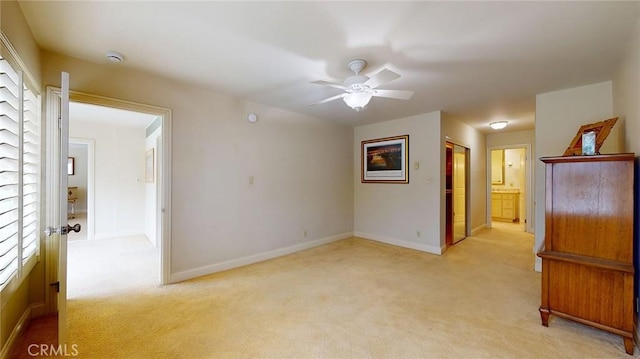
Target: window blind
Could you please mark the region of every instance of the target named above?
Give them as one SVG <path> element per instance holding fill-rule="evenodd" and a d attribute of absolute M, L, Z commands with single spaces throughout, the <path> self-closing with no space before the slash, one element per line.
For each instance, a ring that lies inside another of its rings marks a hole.
<path fill-rule="evenodd" d="M 23 113 L 23 156 L 22 160 L 23 170 L 23 201 L 22 205 L 23 211 L 22 252 L 22 259 L 24 263 L 28 259 L 37 251 L 38 227 L 39 202 L 40 154 L 40 98 L 33 93 L 25 84 L 24 89 L 23 102 L 24 106 Z"/>
<path fill-rule="evenodd" d="M 18 270 L 19 220 L 19 190 L 20 182 L 19 149 L 20 143 L 19 139 L 20 127 L 20 76 L 4 58 L 0 58 L 0 286 L 4 285 Z"/>
<path fill-rule="evenodd" d="M 15 275 L 20 275 L 23 265 L 36 254 L 39 248 L 40 187 L 41 159 L 40 96 L 26 84 L 20 71 L 15 70 L 5 58 L 0 55 L 0 288 L 4 287 Z"/>

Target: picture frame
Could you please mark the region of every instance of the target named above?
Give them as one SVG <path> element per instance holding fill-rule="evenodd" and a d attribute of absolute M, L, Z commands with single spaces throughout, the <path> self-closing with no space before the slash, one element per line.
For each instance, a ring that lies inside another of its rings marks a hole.
<path fill-rule="evenodd" d="M 145 179 L 146 183 L 154 183 L 155 178 L 154 173 L 154 150 L 152 147 L 150 150 L 146 151 L 145 162 Z"/>
<path fill-rule="evenodd" d="M 409 174 L 408 170 L 409 158 L 409 135 L 402 135 L 390 137 L 361 141 L 361 183 L 395 183 L 404 184 L 409 183 Z"/>
<path fill-rule="evenodd" d="M 75 157 L 68 157 L 67 171 L 67 175 L 75 175 Z"/>
<path fill-rule="evenodd" d="M 578 132 L 571 142 L 569 146 L 564 153 L 563 156 L 572 156 L 583 155 L 583 135 L 590 132 L 595 132 L 595 145 L 593 150 L 593 154 L 600 154 L 599 151 L 604 141 L 619 118 L 615 117 L 600 122 L 584 125 L 579 128 Z M 591 148 L 588 153 L 592 153 Z"/>

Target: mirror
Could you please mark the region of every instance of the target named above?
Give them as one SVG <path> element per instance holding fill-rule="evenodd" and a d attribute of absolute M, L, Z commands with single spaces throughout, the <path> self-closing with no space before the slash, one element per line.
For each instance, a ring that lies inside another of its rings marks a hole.
<path fill-rule="evenodd" d="M 505 166 L 504 159 L 504 149 L 500 149 L 496 150 L 491 150 L 491 185 L 504 185 L 504 170 Z"/>

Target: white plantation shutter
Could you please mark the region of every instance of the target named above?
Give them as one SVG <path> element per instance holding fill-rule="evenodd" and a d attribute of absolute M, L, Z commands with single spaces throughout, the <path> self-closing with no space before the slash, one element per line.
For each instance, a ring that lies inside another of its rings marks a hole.
<path fill-rule="evenodd" d="M 22 206 L 23 210 L 22 239 L 22 259 L 24 263 L 28 259 L 37 251 L 37 245 L 39 222 L 39 212 L 40 164 L 40 97 L 35 95 L 27 86 L 24 86 L 23 133 L 23 156 L 22 160 L 23 170 L 23 192 L 22 196 L 23 200 Z"/>
<path fill-rule="evenodd" d="M 0 58 L 0 286 L 4 285 L 18 270 L 19 266 L 18 254 L 19 250 L 19 208 L 20 202 L 19 195 L 20 177 L 19 152 L 20 143 L 19 139 L 20 127 L 20 101 L 21 95 L 20 76 L 9 64 L 4 58 Z"/>
<path fill-rule="evenodd" d="M 40 188 L 40 170 L 41 166 L 40 155 L 40 120 L 41 116 L 40 105 L 40 96 L 27 85 L 22 73 L 14 69 L 7 59 L 0 56 L 0 290 L 16 275 L 20 276 L 24 265 L 38 253 L 39 246 Z"/>

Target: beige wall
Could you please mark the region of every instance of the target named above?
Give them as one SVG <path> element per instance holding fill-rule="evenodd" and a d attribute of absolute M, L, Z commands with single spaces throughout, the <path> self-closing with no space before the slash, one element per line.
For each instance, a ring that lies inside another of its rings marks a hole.
<path fill-rule="evenodd" d="M 441 169 L 440 150 L 440 111 L 369 125 L 355 127 L 354 135 L 352 170 L 355 189 L 354 198 L 355 219 L 354 223 L 355 235 L 362 237 L 439 254 L 441 253 L 440 206 Z M 361 183 L 361 141 L 409 134 L 409 184 L 395 184 Z M 415 162 L 419 162 L 419 170 L 414 168 Z M 420 231 L 420 237 L 416 234 Z"/>
<path fill-rule="evenodd" d="M 6 350 L 9 337 L 15 329 L 21 317 L 29 313 L 32 309 L 42 314 L 45 293 L 44 276 L 44 256 L 40 256 L 41 260 L 31 272 L 12 293 L 3 292 L 1 298 L 2 306 L 0 310 L 0 351 Z M 1 0 L 0 5 L 0 29 L 20 55 L 21 59 L 38 86 L 40 81 L 40 53 L 37 45 L 19 7 L 18 2 Z"/>
<path fill-rule="evenodd" d="M 36 82 L 39 82 L 41 77 L 40 70 L 40 50 L 24 17 L 19 5 L 16 1 L 10 1 L 2 0 L 0 3 L 0 27 L 16 50 L 20 55 L 21 59 L 27 67 Z"/>
<path fill-rule="evenodd" d="M 357 236 L 433 253 L 440 254 L 446 249 L 445 238 L 444 174 L 445 170 L 445 142 L 450 141 L 470 149 L 470 221 L 469 226 L 470 230 L 484 228 L 486 224 L 486 173 L 485 136 L 469 126 L 443 113 L 434 112 L 380 123 L 356 127 L 354 135 L 354 172 L 355 194 L 354 198 L 355 218 L 354 229 Z M 361 141 L 405 134 L 409 134 L 409 184 L 385 184 L 361 183 Z"/>
<path fill-rule="evenodd" d="M 486 224 L 486 205 L 487 199 L 486 195 L 487 181 L 486 150 L 486 143 L 484 134 L 452 117 L 448 113 L 443 113 L 441 129 L 441 171 L 442 175 L 441 198 L 443 205 L 445 200 L 444 193 L 445 193 L 444 178 L 446 161 L 445 160 L 446 154 L 444 151 L 446 140 L 470 149 L 470 186 L 469 191 L 470 211 L 471 209 L 469 228 L 474 232 L 485 228 Z M 442 243 L 444 243 L 445 206 L 441 205 L 441 233 Z"/>
<path fill-rule="evenodd" d="M 614 75 L 613 86 L 614 111 L 616 115 L 621 117 L 625 130 L 624 142 L 626 151 L 633 152 L 640 155 L 640 50 L 640 20 L 639 20 L 629 42 L 626 53 Z"/>
<path fill-rule="evenodd" d="M 561 156 L 564 152 L 577 132 L 581 125 L 602 121 L 613 116 L 612 85 L 611 81 L 600 83 L 564 90 L 536 95 L 536 114 L 535 145 L 536 149 L 535 180 L 536 185 L 535 198 L 537 205 L 535 211 L 535 250 L 539 249 L 544 240 L 545 226 L 544 216 L 545 190 L 545 170 L 544 165 L 538 158 L 548 156 Z M 601 149 L 601 153 L 614 153 L 622 151 L 614 136 L 613 140 L 607 139 Z M 540 270 L 541 260 L 536 257 L 536 269 Z"/>
<path fill-rule="evenodd" d="M 58 86 L 61 70 L 70 72 L 72 90 L 168 108 L 172 109 L 172 242 L 171 275 L 173 280 L 181 280 L 221 269 L 223 265 L 268 253 L 350 233 L 353 229 L 353 205 L 352 160 L 347 154 L 352 152 L 353 134 L 351 127 L 335 125 L 323 120 L 251 103 L 220 94 L 139 72 L 121 69 L 111 64 L 98 64 L 43 51 L 43 84 Z M 245 119 L 249 112 L 258 113 L 259 121 L 252 125 Z M 251 176 L 255 183 L 248 183 Z"/>
<path fill-rule="evenodd" d="M 505 147 L 514 145 L 518 145 L 529 144 L 534 145 L 535 141 L 535 130 L 530 130 L 526 131 L 518 131 L 502 133 L 491 133 L 486 135 L 486 143 L 487 147 Z M 534 152 L 533 148 L 531 152 Z"/>
<path fill-rule="evenodd" d="M 625 53 L 615 74 L 613 80 L 613 90 L 614 110 L 617 115 L 624 119 L 625 130 L 625 151 L 636 153 L 636 158 L 640 155 L 640 46 L 640 18 L 630 40 Z M 640 233 L 640 222 L 637 216 L 634 230 L 636 244 Z M 636 203 L 640 203 L 640 190 L 636 184 L 635 197 Z M 636 289 L 640 285 L 638 282 L 638 263 L 636 263 Z M 636 159 L 636 176 L 640 175 L 638 167 L 638 160 Z M 640 248 L 636 245 L 636 257 L 637 259 Z M 636 179 L 636 183 L 640 182 Z"/>
<path fill-rule="evenodd" d="M 104 239 L 145 234 L 145 129 L 141 127 L 134 127 L 95 121 L 84 118 L 77 118 L 69 123 L 69 135 L 73 138 L 89 139 L 94 141 L 94 176 L 93 181 L 94 197 L 94 228 L 93 239 Z M 83 146 L 86 152 L 87 146 Z"/>

